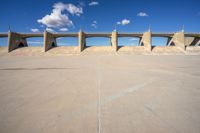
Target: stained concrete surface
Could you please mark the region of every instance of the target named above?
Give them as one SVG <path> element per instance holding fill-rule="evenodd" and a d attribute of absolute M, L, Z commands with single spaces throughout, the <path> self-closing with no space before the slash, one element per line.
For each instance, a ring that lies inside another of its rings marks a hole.
<path fill-rule="evenodd" d="M 87 55 L 65 56 L 0 56 L 0 133 L 95 133 L 193 133 L 200 133 L 200 71 L 199 67 L 200 63 L 200 56 L 169 55 L 165 56 L 146 55 L 108 54 L 85 54 Z"/>

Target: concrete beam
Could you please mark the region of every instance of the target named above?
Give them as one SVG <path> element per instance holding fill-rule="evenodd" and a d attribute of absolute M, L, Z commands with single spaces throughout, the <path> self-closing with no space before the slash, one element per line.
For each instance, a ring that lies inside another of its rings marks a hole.
<path fill-rule="evenodd" d="M 78 37 L 78 33 L 54 33 L 54 35 L 53 33 L 54 37 L 58 38 L 61 37 Z"/>
<path fill-rule="evenodd" d="M 113 51 L 117 51 L 118 47 L 118 32 L 117 31 L 113 31 L 111 37 L 111 42 L 112 48 L 115 50 Z"/>
<path fill-rule="evenodd" d="M 154 37 L 171 37 L 176 33 L 171 32 L 173 33 L 152 33 L 151 36 Z"/>
<path fill-rule="evenodd" d="M 142 36 L 144 34 L 142 33 L 118 33 L 118 37 L 138 37 L 138 38 Z"/>
<path fill-rule="evenodd" d="M 110 38 L 111 34 L 112 33 L 83 33 L 85 34 L 85 38 L 94 37 L 103 37 Z"/>
<path fill-rule="evenodd" d="M 43 33 L 20 33 L 23 38 L 27 38 L 36 37 L 43 37 Z"/>
<path fill-rule="evenodd" d="M 47 31 L 44 31 L 44 52 L 45 52 L 52 48 L 53 47 L 57 46 L 56 39 L 53 34 Z"/>
<path fill-rule="evenodd" d="M 79 52 L 83 51 L 85 47 L 85 42 L 86 44 L 85 39 L 85 33 L 83 31 L 79 31 L 78 36 L 79 47 L 78 45 L 79 49 Z"/>
<path fill-rule="evenodd" d="M 0 37 L 2 38 L 3 37 L 8 37 L 8 33 L 0 33 Z"/>
<path fill-rule="evenodd" d="M 151 37 L 151 31 L 148 31 L 144 33 L 142 37 L 140 42 L 140 46 L 144 46 L 148 51 L 151 51 L 152 47 L 151 42 L 152 44 Z"/>
<path fill-rule="evenodd" d="M 23 38 L 23 36 L 21 34 L 13 32 L 9 32 L 8 35 L 8 52 L 10 52 L 15 49 L 19 47 L 25 46 L 23 47 L 28 46 L 27 43 L 26 38 Z"/>

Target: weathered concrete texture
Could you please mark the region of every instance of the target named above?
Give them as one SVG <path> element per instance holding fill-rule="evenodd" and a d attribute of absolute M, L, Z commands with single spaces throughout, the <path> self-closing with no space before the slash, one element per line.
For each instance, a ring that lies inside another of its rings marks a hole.
<path fill-rule="evenodd" d="M 199 56 L 164 56 L 108 55 L 102 54 L 94 55 L 89 55 L 55 57 L 29 57 L 9 56 L 0 57 L 0 115 L 0 133 L 83 133 L 97 133 L 100 126 L 100 133 L 196 133 L 200 133 L 200 89 L 199 85 L 200 75 L 199 67 L 200 63 Z"/>
<path fill-rule="evenodd" d="M 176 46 L 182 49 L 183 50 L 185 50 L 185 41 L 184 32 L 177 32 L 177 34 L 176 32 L 172 38 L 173 43 L 174 41 L 175 46 Z"/>
<path fill-rule="evenodd" d="M 15 49 L 19 47 L 25 46 L 29 46 L 27 44 L 26 38 L 23 38 L 19 33 L 9 32 L 8 35 L 8 52 L 10 52 Z M 21 45 L 23 46 L 20 46 Z"/>
<path fill-rule="evenodd" d="M 7 54 L 1 55 L 4 56 L 39 56 L 44 55 L 44 49 L 41 47 L 24 47 L 16 49 L 11 52 Z"/>
<path fill-rule="evenodd" d="M 146 50 L 151 51 L 151 46 L 152 48 L 151 43 L 151 31 L 147 31 L 149 32 L 145 32 L 142 37 L 140 43 L 140 45 L 145 47 L 145 49 L 148 49 Z"/>
<path fill-rule="evenodd" d="M 116 51 L 118 50 L 118 32 L 117 31 L 113 31 L 111 37 L 111 42 L 113 50 Z"/>
<path fill-rule="evenodd" d="M 77 54 L 81 52 L 79 52 L 79 47 L 77 46 L 57 46 L 59 47 L 55 47 L 49 50 L 49 52 L 48 50 L 46 54 L 59 55 L 73 54 Z"/>
<path fill-rule="evenodd" d="M 184 54 L 182 48 L 181 48 L 177 46 L 157 46 L 152 48 L 152 53 L 155 54 L 160 54 L 158 55 L 167 54 Z"/>
<path fill-rule="evenodd" d="M 79 51 L 79 47 L 77 46 L 59 46 L 51 49 L 46 52 L 45 53 L 43 47 L 24 47 L 16 49 L 9 53 L 7 53 L 7 47 L 0 47 L 0 56 L 41 56 L 39 55 L 46 56 L 58 56 L 77 55 L 83 55 L 91 53 L 92 54 L 97 53 L 107 54 L 111 54 L 115 55 L 120 54 L 141 55 L 141 54 L 146 55 L 178 55 L 200 55 L 200 46 L 191 46 L 186 48 L 186 51 L 184 51 L 180 48 L 175 46 L 160 46 L 154 47 L 153 46 L 152 51 L 148 51 L 145 47 L 141 46 L 127 46 L 119 47 L 117 52 L 111 47 L 113 46 L 95 46 L 87 47 L 81 52 Z"/>
<path fill-rule="evenodd" d="M 128 53 L 143 54 L 149 54 L 152 52 L 150 51 L 149 50 L 149 49 L 143 46 L 121 46 L 123 47 L 119 47 L 117 52 L 121 53 L 122 52 Z"/>
<path fill-rule="evenodd" d="M 186 47 L 186 50 L 187 54 L 200 54 L 200 46 L 189 46 L 191 47 Z"/>
<path fill-rule="evenodd" d="M 83 30 L 79 31 L 78 35 L 79 45 L 79 52 L 83 51 L 84 50 L 86 41 L 85 40 L 85 35 L 83 31 L 81 31 Z"/>
<path fill-rule="evenodd" d="M 44 50 L 45 52 L 52 48 L 52 47 L 56 47 L 57 46 L 56 39 L 53 34 L 47 31 L 45 31 L 44 34 Z"/>
<path fill-rule="evenodd" d="M 97 52 L 114 52 L 117 50 L 115 49 L 111 46 L 88 46 L 90 47 L 85 47 L 83 51 L 84 52 L 92 52 L 90 53 Z"/>

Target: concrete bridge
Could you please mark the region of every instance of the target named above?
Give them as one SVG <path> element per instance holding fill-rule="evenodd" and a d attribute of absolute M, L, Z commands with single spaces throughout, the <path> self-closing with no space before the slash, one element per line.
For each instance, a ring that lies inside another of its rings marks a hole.
<path fill-rule="evenodd" d="M 27 42 L 27 38 L 38 37 L 43 37 L 44 39 L 44 53 L 52 48 L 57 46 L 57 44 L 56 39 L 62 37 L 74 37 L 78 38 L 78 52 L 79 52 L 83 51 L 86 47 L 86 38 L 97 37 L 103 37 L 110 38 L 111 42 L 111 46 L 108 47 L 113 51 L 117 51 L 119 47 L 118 44 L 118 38 L 123 37 L 134 37 L 139 38 L 139 46 L 130 46 L 126 49 L 133 47 L 143 48 L 146 52 L 147 51 L 151 52 L 154 47 L 152 45 L 152 37 L 163 37 L 168 39 L 167 43 L 165 48 L 170 47 L 175 47 L 180 49 L 183 51 L 185 51 L 187 47 L 191 47 L 193 46 L 200 47 L 200 33 L 184 33 L 183 31 L 172 33 L 153 33 L 149 31 L 142 33 L 119 33 L 116 31 L 110 32 L 112 33 L 89 33 L 81 31 L 77 33 L 51 33 L 47 31 L 44 31 L 44 33 L 21 33 L 13 32 L 9 31 L 8 33 L 0 33 L 0 38 L 5 37 L 9 38 L 8 39 L 8 52 L 10 52 L 20 47 L 26 47 L 28 46 Z"/>

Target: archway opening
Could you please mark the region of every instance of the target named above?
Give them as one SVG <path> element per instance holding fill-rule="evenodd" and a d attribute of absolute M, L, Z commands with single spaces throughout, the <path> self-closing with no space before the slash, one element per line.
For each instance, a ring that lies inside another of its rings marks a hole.
<path fill-rule="evenodd" d="M 118 45 L 119 47 L 128 46 L 139 46 L 140 44 L 140 38 L 134 37 L 119 37 L 118 40 Z"/>
<path fill-rule="evenodd" d="M 152 47 L 160 46 L 164 46 L 162 47 L 169 45 L 167 44 L 168 42 L 168 38 L 166 37 L 152 37 Z M 172 42 L 170 46 L 174 44 Z"/>
<path fill-rule="evenodd" d="M 86 38 L 86 42 L 85 45 L 86 47 L 99 46 L 111 46 L 111 39 L 107 37 L 89 37 L 91 38 Z"/>
<path fill-rule="evenodd" d="M 56 46 L 55 42 L 52 42 L 52 47 L 56 47 Z"/>
<path fill-rule="evenodd" d="M 33 37 L 25 39 L 27 40 L 27 43 L 29 47 L 42 47 L 44 43 L 43 37 Z"/>
<path fill-rule="evenodd" d="M 185 37 L 185 42 L 186 46 L 192 47 L 199 46 L 200 46 L 200 38 L 198 37 Z"/>
<path fill-rule="evenodd" d="M 8 38 L 6 37 L 2 37 L 4 38 L 0 38 L 0 47 L 7 47 L 8 45 Z"/>
<path fill-rule="evenodd" d="M 78 46 L 78 38 L 76 37 L 59 37 L 61 38 L 57 38 L 56 42 L 57 40 L 57 46 Z"/>
<path fill-rule="evenodd" d="M 18 46 L 19 48 L 24 47 L 26 46 L 21 42 L 20 42 Z"/>

